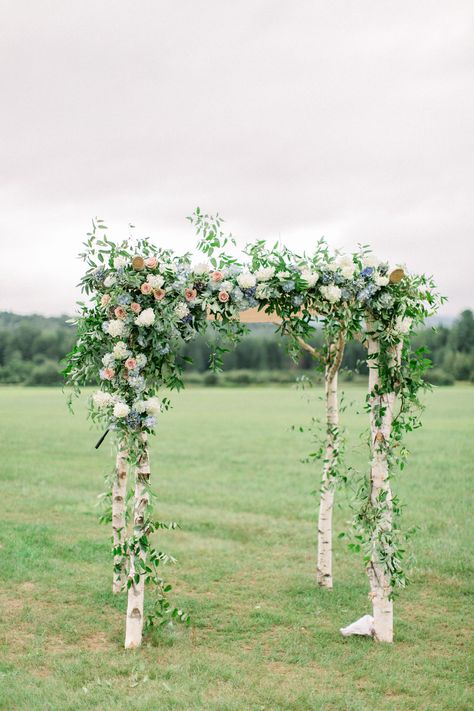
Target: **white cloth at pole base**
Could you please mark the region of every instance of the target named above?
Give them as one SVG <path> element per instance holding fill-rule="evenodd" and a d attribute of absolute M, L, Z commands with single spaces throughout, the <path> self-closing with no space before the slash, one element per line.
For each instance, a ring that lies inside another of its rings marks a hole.
<path fill-rule="evenodd" d="M 353 635 L 360 635 L 373 636 L 374 632 L 374 620 L 373 616 L 367 614 L 362 617 L 356 621 L 344 628 L 340 629 L 341 634 L 345 637 Z"/>

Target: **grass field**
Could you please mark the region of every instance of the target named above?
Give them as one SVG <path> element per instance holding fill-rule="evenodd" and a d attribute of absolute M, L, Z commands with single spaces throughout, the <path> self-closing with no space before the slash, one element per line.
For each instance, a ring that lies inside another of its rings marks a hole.
<path fill-rule="evenodd" d="M 39 710 L 123 709 L 141 711 L 187 710 L 232 711 L 323 710 L 327 711 L 472 709 L 474 702 L 468 691 L 469 628 L 472 621 L 472 539 L 473 387 L 442 388 L 429 397 L 424 428 L 410 435 L 411 460 L 396 486 L 406 504 L 405 524 L 421 526 L 413 545 L 417 561 L 412 584 L 395 603 L 396 643 L 392 646 L 376 645 L 370 639 L 342 638 L 337 629 L 370 610 L 362 561 L 339 539 L 335 545 L 335 588 L 332 593 L 315 587 L 315 536 L 316 502 L 310 492 L 319 486 L 318 466 L 300 464 L 299 458 L 311 448 L 307 435 L 291 431 L 291 424 L 305 423 L 312 413 L 321 413 L 321 404 L 292 389 L 191 389 L 174 397 L 175 408 L 161 418 L 160 433 L 152 447 L 152 477 L 159 496 L 157 512 L 163 520 L 177 520 L 183 528 L 162 534 L 162 548 L 178 557 L 178 565 L 168 570 L 176 600 L 192 614 L 192 626 L 149 635 L 140 651 L 123 651 L 125 597 L 112 597 L 108 530 L 97 523 L 96 495 L 103 489 L 103 475 L 111 466 L 109 445 L 95 452 L 96 432 L 90 430 L 82 406 L 70 417 L 59 389 L 0 388 L 2 458 L 0 464 L 2 513 L 0 558 L 3 581 L 0 593 L 0 708 Z M 352 432 L 348 458 L 362 466 L 367 453 L 358 439 L 366 418 L 353 410 L 344 417 Z M 335 530 L 341 531 L 349 515 L 345 497 L 340 491 Z M 363 389 L 348 389 L 349 399 L 362 403 Z"/>

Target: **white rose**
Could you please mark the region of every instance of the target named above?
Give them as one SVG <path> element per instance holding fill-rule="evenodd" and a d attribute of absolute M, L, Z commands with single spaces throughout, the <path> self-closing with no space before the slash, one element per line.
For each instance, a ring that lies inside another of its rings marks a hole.
<path fill-rule="evenodd" d="M 189 313 L 189 309 L 187 305 L 183 302 L 184 303 L 178 304 L 175 308 L 175 315 L 180 319 L 182 319 L 186 317 Z"/>
<path fill-rule="evenodd" d="M 274 276 L 275 272 L 275 268 L 273 267 L 263 267 L 256 271 L 255 275 L 258 281 L 260 282 L 264 282 L 269 280 Z"/>
<path fill-rule="evenodd" d="M 99 408 L 103 408 L 108 406 L 112 404 L 113 400 L 113 396 L 111 394 L 101 391 L 97 391 L 92 396 L 95 406 Z"/>
<path fill-rule="evenodd" d="M 331 303 L 335 303 L 340 300 L 341 296 L 341 290 L 338 286 L 334 285 L 329 285 L 327 286 L 321 286 L 320 290 L 325 299 Z"/>
<path fill-rule="evenodd" d="M 394 331 L 399 334 L 402 335 L 408 334 L 410 330 L 412 322 L 412 319 L 408 317 L 398 317 L 395 322 L 394 327 Z"/>
<path fill-rule="evenodd" d="M 159 275 L 151 275 L 151 274 L 147 276 L 147 280 L 153 289 L 158 289 L 162 287 L 164 283 L 164 279 L 163 276 Z"/>
<path fill-rule="evenodd" d="M 383 276 L 379 274 L 375 274 L 374 281 L 377 286 L 382 287 L 388 285 L 389 281 L 389 277 L 387 276 Z"/>
<path fill-rule="evenodd" d="M 370 267 L 374 268 L 378 266 L 380 264 L 380 260 L 374 255 L 372 254 L 368 254 L 363 257 L 362 262 L 363 266 L 366 267 Z"/>
<path fill-rule="evenodd" d="M 113 355 L 114 359 L 118 360 L 122 360 L 126 358 L 130 355 L 130 351 L 128 350 L 127 345 L 124 341 L 118 341 L 114 346 L 113 351 Z"/>
<path fill-rule="evenodd" d="M 245 271 L 237 276 L 237 282 L 240 288 L 244 289 L 253 288 L 256 284 L 256 277 L 248 271 Z"/>
<path fill-rule="evenodd" d="M 119 319 L 115 320 L 110 320 L 108 327 L 108 333 L 113 337 L 117 337 L 123 335 L 125 329 L 125 325 L 123 321 Z"/>
<path fill-rule="evenodd" d="M 113 413 L 116 418 L 125 418 L 129 414 L 130 410 L 129 406 L 125 403 L 121 402 L 119 402 L 115 404 L 114 408 Z"/>
<path fill-rule="evenodd" d="M 351 279 L 355 272 L 356 267 L 352 260 L 352 258 L 348 256 L 341 256 L 338 261 L 338 265 L 341 271 L 342 276 L 347 279 Z"/>
<path fill-rule="evenodd" d="M 193 274 L 201 276 L 207 274 L 210 272 L 210 266 L 209 264 L 205 262 L 201 262 L 194 265 L 192 268 Z"/>
<path fill-rule="evenodd" d="M 151 326 L 155 321 L 155 314 L 152 308 L 149 308 L 144 310 L 139 314 L 135 320 L 135 324 L 140 327 L 143 326 Z"/>
<path fill-rule="evenodd" d="M 341 275 L 346 279 L 350 279 L 354 276 L 355 270 L 356 268 L 354 264 L 350 264 L 352 265 L 343 266 L 341 269 Z"/>
<path fill-rule="evenodd" d="M 336 262 L 331 262 L 326 265 L 326 270 L 329 271 L 334 272 L 337 270 L 338 266 Z"/>
<path fill-rule="evenodd" d="M 319 274 L 308 269 L 303 269 L 301 272 L 301 276 L 307 283 L 309 288 L 313 287 L 317 282 L 319 278 Z"/>
<path fill-rule="evenodd" d="M 114 275 L 109 275 L 104 279 L 104 283 L 103 281 L 105 287 L 109 287 L 113 286 L 116 282 L 116 279 Z"/>
<path fill-rule="evenodd" d="M 161 411 L 161 404 L 160 400 L 156 397 L 152 397 L 145 401 L 145 409 L 148 414 L 157 416 Z"/>
<path fill-rule="evenodd" d="M 123 268 L 127 263 L 127 260 L 123 257 L 116 257 L 113 261 L 114 268 L 119 269 Z"/>

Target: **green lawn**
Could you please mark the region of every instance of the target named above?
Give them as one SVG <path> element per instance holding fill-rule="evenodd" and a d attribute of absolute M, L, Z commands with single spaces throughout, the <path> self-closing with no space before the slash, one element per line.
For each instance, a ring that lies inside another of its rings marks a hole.
<path fill-rule="evenodd" d="M 335 588 L 332 593 L 315 587 L 315 535 L 316 501 L 310 492 L 319 486 L 319 466 L 301 464 L 299 458 L 311 448 L 307 435 L 293 432 L 290 425 L 306 422 L 312 413 L 321 413 L 321 403 L 294 389 L 191 389 L 172 398 L 176 408 L 162 417 L 159 434 L 152 447 L 152 478 L 159 497 L 157 512 L 163 520 L 177 520 L 183 528 L 162 534 L 163 548 L 178 557 L 178 565 L 168 571 L 175 588 L 174 597 L 192 616 L 192 626 L 148 635 L 140 651 L 123 651 L 125 597 L 112 597 L 108 530 L 97 523 L 96 495 L 103 489 L 103 475 L 111 466 L 109 443 L 95 452 L 96 431 L 90 430 L 82 407 L 69 416 L 60 390 L 0 388 L 1 561 L 0 708 L 61 711 L 87 709 L 246 711 L 288 709 L 325 711 L 472 709 L 474 702 L 468 694 L 472 575 L 472 505 L 469 501 L 473 460 L 473 387 L 441 388 L 429 397 L 424 428 L 410 435 L 411 460 L 395 486 L 406 503 L 405 524 L 421 526 L 413 545 L 417 560 L 410 586 L 395 603 L 395 645 L 378 645 L 367 639 L 340 637 L 339 628 L 370 611 L 363 562 L 338 539 L 335 545 Z M 366 419 L 354 409 L 344 417 L 353 434 L 347 457 L 362 466 L 367 453 L 358 438 Z M 341 531 L 349 515 L 344 493 L 339 491 L 336 530 Z M 348 399 L 363 402 L 363 389 L 348 389 Z"/>

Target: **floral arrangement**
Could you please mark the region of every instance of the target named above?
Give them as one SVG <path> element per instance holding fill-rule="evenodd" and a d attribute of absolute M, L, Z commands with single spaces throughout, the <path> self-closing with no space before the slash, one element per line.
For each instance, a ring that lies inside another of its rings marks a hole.
<path fill-rule="evenodd" d="M 317 243 L 314 254 L 297 256 L 279 244 L 269 250 L 262 240 L 246 247 L 242 261 L 223 251 L 234 238 L 223 234 L 221 217 L 202 214 L 198 208 L 190 219 L 198 236 L 202 259 L 193 262 L 190 254 L 179 256 L 169 250 L 158 249 L 146 238 L 115 243 L 107 238 L 104 222 L 95 220 L 81 256 L 87 267 L 80 286 L 88 301 L 79 303 L 78 338 L 64 371 L 67 383 L 78 393 L 82 385 L 99 381 L 101 387 L 90 397 L 90 416 L 115 433 L 118 447 L 126 452 L 130 463 L 136 465 L 145 452 L 149 435 L 154 433 L 160 413 L 170 407 L 168 397 L 159 397 L 161 390 L 181 389 L 183 364 L 179 354 L 180 343 L 200 333 L 212 338 L 213 350 L 210 367 L 220 368 L 223 352 L 246 331 L 238 315 L 249 308 L 266 309 L 280 319 L 280 332 L 289 336 L 290 351 L 296 355 L 318 319 L 325 328 L 326 347 L 322 357 L 327 363 L 333 343 L 342 335 L 345 339 L 363 331 L 364 320 L 368 320 L 380 339 L 381 389 L 402 393 L 402 411 L 395 424 L 396 446 L 400 444 L 401 430 L 414 426 L 413 406 L 418 405 L 417 390 L 424 385 L 421 376 L 427 360 L 410 354 L 408 337 L 413 327 L 435 311 L 439 302 L 430 278 L 407 274 L 405 267 L 380 261 L 364 247 L 350 255 L 331 254 L 324 240 Z M 148 532 L 163 526 L 151 520 L 151 507 L 140 531 L 113 551 L 122 555 L 123 568 L 128 567 L 126 552 L 136 548 L 141 535 L 149 548 Z M 366 545 L 373 545 L 373 528 L 361 512 L 356 519 L 356 529 L 365 532 Z M 402 363 L 394 367 L 388 354 L 395 342 L 404 342 Z M 336 479 L 343 466 L 339 460 L 330 475 Z M 391 579 L 404 582 L 398 571 Z"/>

